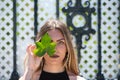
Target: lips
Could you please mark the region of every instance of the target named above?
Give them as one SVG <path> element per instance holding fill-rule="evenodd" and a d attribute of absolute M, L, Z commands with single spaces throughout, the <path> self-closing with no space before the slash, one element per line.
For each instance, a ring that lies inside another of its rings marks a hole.
<path fill-rule="evenodd" d="M 60 56 L 56 55 L 54 55 L 49 57 L 53 58 L 58 58 Z"/>

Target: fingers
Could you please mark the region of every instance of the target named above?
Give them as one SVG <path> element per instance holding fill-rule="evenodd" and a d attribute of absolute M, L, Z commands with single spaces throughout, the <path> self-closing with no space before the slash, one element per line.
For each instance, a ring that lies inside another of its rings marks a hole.
<path fill-rule="evenodd" d="M 30 49 L 31 55 L 35 56 L 34 55 L 33 51 L 35 48 L 35 46 L 34 45 L 31 45 Z"/>
<path fill-rule="evenodd" d="M 30 44 L 27 48 L 27 54 L 31 57 L 36 57 L 38 59 L 42 58 L 44 56 L 40 57 L 39 57 L 35 55 L 34 55 L 33 51 L 36 47 L 35 44 Z"/>
<path fill-rule="evenodd" d="M 27 48 L 27 50 L 26 48 L 27 53 L 31 53 L 30 52 L 31 43 Z"/>
<path fill-rule="evenodd" d="M 34 49 L 36 48 L 35 45 L 31 44 L 27 47 L 27 50 L 26 50 L 29 56 L 30 55 L 34 55 L 33 52 Z"/>

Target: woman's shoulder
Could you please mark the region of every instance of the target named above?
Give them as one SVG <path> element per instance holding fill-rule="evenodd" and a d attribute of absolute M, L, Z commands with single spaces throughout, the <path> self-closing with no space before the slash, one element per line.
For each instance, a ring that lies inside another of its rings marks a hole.
<path fill-rule="evenodd" d="M 77 80 L 86 80 L 84 77 L 78 76 L 77 75 Z"/>
<path fill-rule="evenodd" d="M 74 73 L 70 73 L 69 71 L 68 76 L 69 74 L 69 79 L 72 80 L 87 80 L 85 78 L 79 75 L 75 75 Z"/>
<path fill-rule="evenodd" d="M 85 78 L 79 75 L 75 75 L 74 73 L 67 71 L 69 72 L 67 72 L 70 80 L 87 80 Z"/>
<path fill-rule="evenodd" d="M 68 79 L 73 80 L 86 80 L 84 77 L 72 75 L 68 77 L 70 78 Z"/>

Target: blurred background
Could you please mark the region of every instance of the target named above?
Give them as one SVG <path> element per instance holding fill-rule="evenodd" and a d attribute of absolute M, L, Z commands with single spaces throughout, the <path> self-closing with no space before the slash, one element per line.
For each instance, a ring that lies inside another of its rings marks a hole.
<path fill-rule="evenodd" d="M 0 80 L 16 80 L 22 75 L 24 71 L 24 67 L 23 63 L 27 45 L 33 43 L 34 43 L 34 39 L 41 26 L 50 18 L 59 19 L 67 24 L 72 34 L 74 46 L 77 50 L 78 54 L 78 58 L 80 73 L 83 76 L 88 80 L 120 80 L 120 0 L 0 0 Z"/>

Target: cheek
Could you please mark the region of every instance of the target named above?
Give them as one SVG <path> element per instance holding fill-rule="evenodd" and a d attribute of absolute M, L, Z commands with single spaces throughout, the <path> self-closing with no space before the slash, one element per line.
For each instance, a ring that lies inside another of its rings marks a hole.
<path fill-rule="evenodd" d="M 60 61 L 64 60 L 67 50 L 67 49 L 65 45 L 63 46 L 56 46 L 56 53 L 60 56 L 59 61 Z M 44 59 L 48 62 L 52 59 L 52 57 L 51 59 L 47 53 L 44 55 Z"/>
<path fill-rule="evenodd" d="M 60 53 L 66 53 L 67 51 L 67 49 L 65 45 L 60 45 L 62 46 L 56 46 L 56 51 L 58 51 Z"/>
<path fill-rule="evenodd" d="M 57 51 L 63 60 L 66 54 L 67 50 L 67 49 L 65 45 L 63 46 L 56 46 L 56 53 Z"/>

